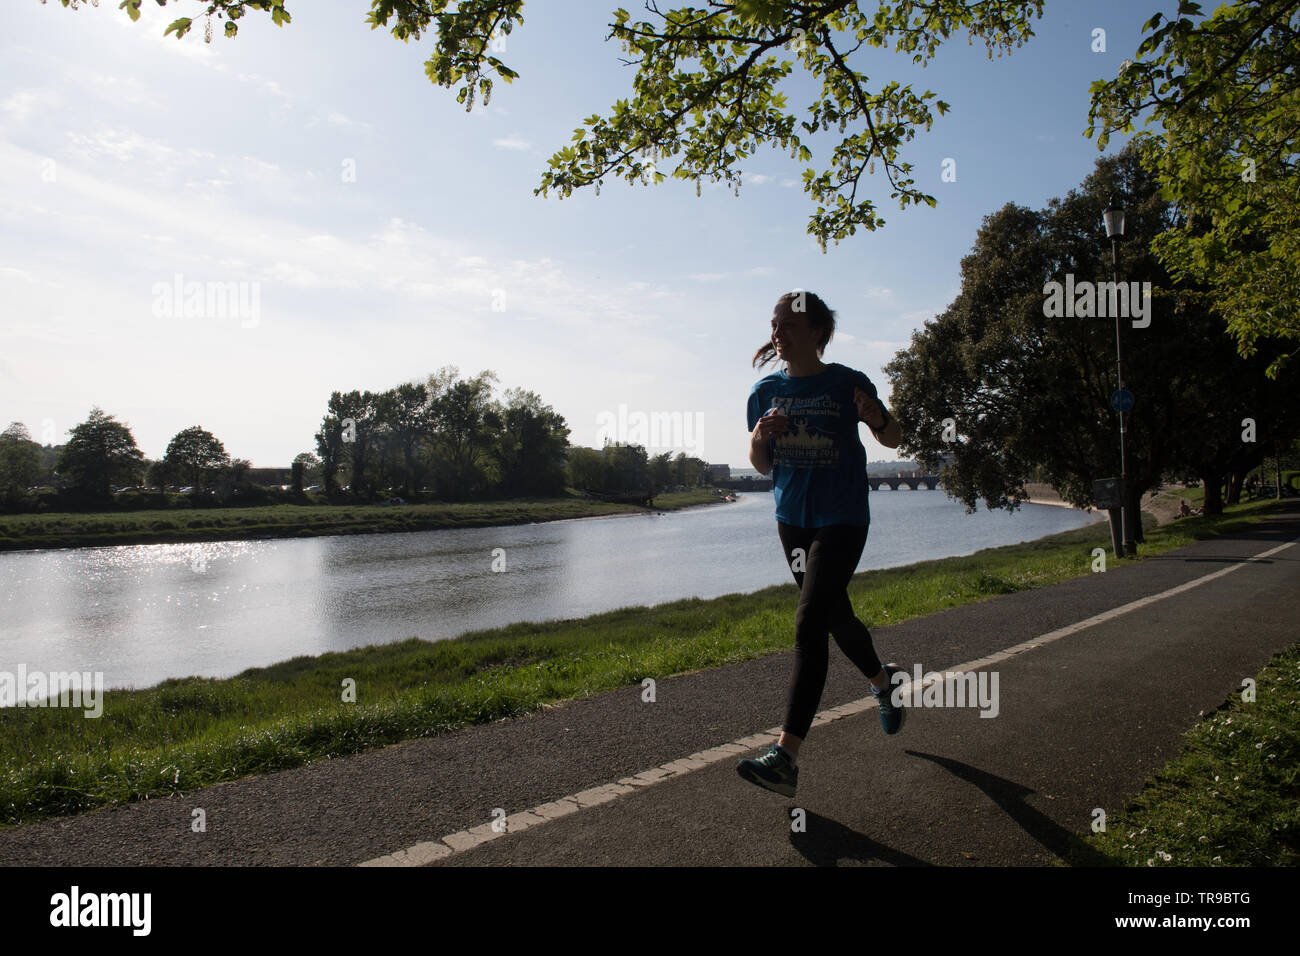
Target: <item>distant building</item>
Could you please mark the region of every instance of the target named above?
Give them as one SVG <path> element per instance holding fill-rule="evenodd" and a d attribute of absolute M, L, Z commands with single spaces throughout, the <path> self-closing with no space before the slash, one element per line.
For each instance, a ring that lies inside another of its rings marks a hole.
<path fill-rule="evenodd" d="M 727 464 L 707 464 L 707 479 L 710 481 L 724 481 L 730 479 L 730 466 Z"/>

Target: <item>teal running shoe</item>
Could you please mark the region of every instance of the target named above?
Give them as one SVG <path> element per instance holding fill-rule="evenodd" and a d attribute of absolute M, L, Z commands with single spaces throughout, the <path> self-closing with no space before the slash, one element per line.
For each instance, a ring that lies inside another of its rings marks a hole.
<path fill-rule="evenodd" d="M 880 720 L 882 727 L 887 735 L 896 734 L 902 727 L 905 717 L 905 709 L 901 706 L 895 706 L 891 699 L 892 694 L 896 687 L 893 682 L 893 675 L 901 670 L 892 664 L 886 664 L 883 668 L 890 683 L 884 691 L 877 692 L 873 686 L 871 690 L 877 701 Z"/>
<path fill-rule="evenodd" d="M 778 746 L 774 743 L 768 752 L 760 759 L 743 759 L 738 762 L 737 771 L 742 778 L 759 786 L 787 797 L 793 797 L 796 791 L 798 776 L 798 768 L 792 764 Z"/>

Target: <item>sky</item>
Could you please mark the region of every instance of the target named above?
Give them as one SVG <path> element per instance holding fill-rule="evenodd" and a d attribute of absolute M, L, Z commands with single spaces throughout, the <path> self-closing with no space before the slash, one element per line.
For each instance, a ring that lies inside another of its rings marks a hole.
<path fill-rule="evenodd" d="M 889 403 L 884 365 L 954 299 L 981 220 L 1010 202 L 1038 208 L 1082 183 L 1101 154 L 1085 136 L 1091 81 L 1112 77 L 1141 41 L 1141 24 L 1173 0 L 1052 0 L 1028 44 L 991 61 L 982 42 L 954 36 L 923 70 L 894 52 L 864 48 L 850 62 L 875 88 L 894 79 L 932 90 L 952 108 L 901 150 L 917 181 L 939 204 L 899 210 L 879 169 L 864 182 L 887 224 L 822 249 L 806 229 L 817 204 L 802 190 L 801 165 L 777 144 L 742 160 L 743 187 L 673 179 L 648 187 L 608 176 L 601 190 L 533 196 L 551 157 L 594 112 L 608 117 L 616 100 L 632 97 L 632 69 L 608 27 L 618 3 L 577 0 L 530 3 L 497 56 L 521 76 L 469 111 L 423 73 L 434 39 L 403 42 L 365 23 L 366 0 L 290 2 L 290 25 L 249 10 L 236 37 L 163 37 L 170 20 L 203 9 L 198 2 L 146 3 L 135 23 L 111 0 L 94 7 L 6 0 L 0 13 L 0 426 L 21 421 L 41 444 L 61 444 L 96 405 L 128 426 L 146 457 L 160 459 L 174 434 L 201 425 L 255 467 L 284 467 L 313 445 L 331 391 L 385 390 L 454 365 L 463 377 L 494 371 L 499 399 L 509 387 L 531 390 L 567 420 L 572 444 L 598 447 L 606 437 L 748 468 L 747 397 L 754 382 L 775 368 L 752 368 L 779 296 L 796 288 L 814 291 L 837 312 L 838 329 L 823 358 L 865 371 Z M 800 115 L 816 99 L 818 84 L 798 67 L 780 88 Z M 805 140 L 820 171 L 837 138 L 821 133 Z M 898 458 L 860 429 L 870 461 Z M 230 296 L 196 309 L 193 289 Z M 663 20 L 629 3 L 633 19 Z"/>

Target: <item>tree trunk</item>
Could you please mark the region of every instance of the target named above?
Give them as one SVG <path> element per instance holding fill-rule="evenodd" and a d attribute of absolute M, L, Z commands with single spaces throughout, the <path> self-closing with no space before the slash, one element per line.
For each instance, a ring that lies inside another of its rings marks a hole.
<path fill-rule="evenodd" d="M 1134 542 L 1138 544 L 1145 543 L 1142 527 L 1142 514 L 1141 507 L 1142 491 L 1134 485 L 1127 489 L 1125 507 L 1132 510 L 1133 519 L 1132 523 Z"/>
<path fill-rule="evenodd" d="M 1235 471 L 1229 475 L 1227 495 L 1225 497 L 1224 503 L 1228 505 L 1234 505 L 1239 503 L 1241 490 L 1244 477 L 1242 473 Z"/>
<path fill-rule="evenodd" d="M 1223 505 L 1220 493 L 1221 489 L 1220 477 L 1216 475 L 1202 475 L 1202 483 L 1205 491 L 1204 500 L 1204 515 L 1222 515 Z"/>

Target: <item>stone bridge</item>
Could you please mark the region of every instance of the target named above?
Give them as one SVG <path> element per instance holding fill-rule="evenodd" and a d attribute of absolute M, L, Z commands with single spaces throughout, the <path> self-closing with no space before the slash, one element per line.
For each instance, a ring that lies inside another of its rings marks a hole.
<path fill-rule="evenodd" d="M 917 490 L 922 487 L 932 491 L 939 487 L 939 479 L 937 475 L 922 474 L 917 472 L 888 476 L 868 476 L 871 491 L 879 491 L 882 485 L 886 485 L 892 490 L 897 490 L 902 486 L 906 486 L 912 490 Z M 709 483 L 716 487 L 730 490 L 756 492 L 772 491 L 773 485 L 771 477 L 754 478 L 750 475 L 726 480 L 715 480 Z"/>
<path fill-rule="evenodd" d="M 904 485 L 915 491 L 922 486 L 929 490 L 935 490 L 939 485 L 939 479 L 937 475 L 925 475 L 915 472 L 908 474 L 900 474 L 893 476 L 869 476 L 871 491 L 878 491 L 882 485 L 888 485 L 891 490 L 897 490 Z"/>

